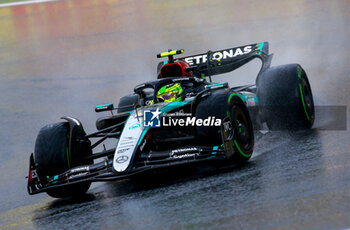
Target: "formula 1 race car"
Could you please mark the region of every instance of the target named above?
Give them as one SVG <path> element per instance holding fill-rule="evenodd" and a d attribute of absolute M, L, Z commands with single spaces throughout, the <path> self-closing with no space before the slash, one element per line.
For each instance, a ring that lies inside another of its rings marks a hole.
<path fill-rule="evenodd" d="M 254 44 L 174 59 L 174 55 L 182 54 L 184 50 L 171 50 L 157 55 L 160 59 L 167 56 L 168 60 L 160 62 L 157 69 L 158 75 L 156 80 L 137 85 L 133 94 L 121 98 L 116 108 L 111 103 L 95 107 L 95 112 L 110 111 L 113 115 L 100 117 L 96 122 L 97 132 L 86 134 L 79 120 L 69 117 L 62 117 L 65 121 L 45 126 L 40 131 L 36 140 L 34 153 L 30 154 L 30 163 L 28 179 L 28 194 L 44 192 L 53 197 L 70 197 L 84 193 L 89 189 L 91 182 L 116 180 L 130 177 L 148 171 L 156 171 L 163 168 L 202 162 L 218 162 L 229 164 L 246 162 L 252 156 L 254 144 L 254 129 L 259 129 L 262 123 L 273 129 L 307 129 L 312 127 L 314 119 L 314 105 L 310 86 L 306 73 L 300 65 L 292 64 L 270 67 L 272 56 L 268 54 L 268 42 Z M 230 72 L 258 57 L 263 63 L 256 80 L 256 84 L 230 88 L 227 83 L 214 83 L 210 80 L 214 75 Z M 108 138 L 113 138 L 116 140 L 116 147 L 97 152 L 92 151 Z M 99 138 L 92 144 L 92 138 Z"/>

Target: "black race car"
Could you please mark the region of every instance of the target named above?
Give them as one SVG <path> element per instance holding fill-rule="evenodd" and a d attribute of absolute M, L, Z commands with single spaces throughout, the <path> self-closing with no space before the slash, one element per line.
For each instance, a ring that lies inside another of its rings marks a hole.
<path fill-rule="evenodd" d="M 112 104 L 100 105 L 95 108 L 95 112 L 110 111 L 113 115 L 100 117 L 96 122 L 97 132 L 86 134 L 79 120 L 69 117 L 62 117 L 65 121 L 45 126 L 40 131 L 36 140 L 34 153 L 30 154 L 30 162 L 28 180 L 28 194 L 44 192 L 53 197 L 68 197 L 84 193 L 89 189 L 91 182 L 117 180 L 145 172 L 171 166 L 185 165 L 198 162 L 220 162 L 225 164 L 242 163 L 250 159 L 254 145 L 254 129 L 259 129 L 263 123 L 271 129 L 309 129 L 314 123 L 314 106 L 310 85 L 305 72 L 299 64 L 292 64 L 270 67 L 272 55 L 268 55 L 268 42 L 263 42 L 244 46 L 180 58 L 173 58 L 177 54 L 182 54 L 184 50 L 171 50 L 157 55 L 159 58 L 166 57 L 169 59 L 158 64 L 158 79 L 135 86 L 133 94 L 123 97 L 116 108 Z M 211 79 L 214 75 L 230 72 L 256 58 L 263 62 L 255 84 L 230 88 L 227 83 L 213 83 Z M 115 138 L 116 147 L 98 152 L 92 151 L 108 138 Z"/>

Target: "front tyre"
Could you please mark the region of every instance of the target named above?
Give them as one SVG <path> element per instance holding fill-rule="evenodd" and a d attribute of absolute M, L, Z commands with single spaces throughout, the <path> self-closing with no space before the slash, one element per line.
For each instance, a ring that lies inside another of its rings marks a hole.
<path fill-rule="evenodd" d="M 252 155 L 254 146 L 254 136 L 253 127 L 247 107 L 237 93 L 228 89 L 226 90 L 220 90 L 214 91 L 208 96 L 202 99 L 198 104 L 196 108 L 196 117 L 204 119 L 208 117 L 214 117 L 222 120 L 222 127 L 213 126 L 209 127 L 201 126 L 196 127 L 196 135 L 200 145 L 219 145 L 224 144 L 226 154 L 230 162 L 242 163 L 250 159 Z"/>
<path fill-rule="evenodd" d="M 40 130 L 35 143 L 34 160 L 37 167 L 37 173 L 40 180 L 43 185 L 47 182 L 47 178 L 60 174 L 73 167 L 81 165 L 94 163 L 91 160 L 81 160 L 86 156 L 92 154 L 90 142 L 82 137 L 86 135 L 81 126 L 73 127 L 73 136 L 70 137 L 69 127 L 69 123 L 65 122 L 58 122 L 60 123 L 51 124 L 44 127 Z M 47 190 L 47 194 L 52 197 L 59 198 L 79 196 L 85 193 L 89 188 L 92 182 L 85 182 L 81 183 L 54 188 L 54 187 Z M 69 152 L 69 144 L 70 138 L 72 138 L 72 148 Z"/>
<path fill-rule="evenodd" d="M 253 128 L 250 116 L 247 108 L 244 103 L 241 99 L 237 94 L 234 93 L 229 96 L 229 102 L 231 107 L 227 114 L 228 116 L 223 122 L 222 138 L 225 146 L 226 153 L 230 160 L 236 163 L 242 163 L 248 161 L 251 157 L 253 152 L 254 144 L 254 135 Z"/>

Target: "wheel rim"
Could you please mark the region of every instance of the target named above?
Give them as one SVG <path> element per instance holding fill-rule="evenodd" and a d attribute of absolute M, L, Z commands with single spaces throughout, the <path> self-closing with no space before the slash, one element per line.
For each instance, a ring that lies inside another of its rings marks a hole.
<path fill-rule="evenodd" d="M 313 99 L 310 86 L 309 85 L 307 81 L 303 78 L 300 86 L 303 108 L 304 106 L 305 113 L 308 120 L 312 120 L 313 118 L 314 108 Z"/>
<path fill-rule="evenodd" d="M 310 90 L 307 84 L 305 84 L 304 87 L 304 96 L 305 104 L 307 108 L 308 111 L 311 111 L 312 109 L 312 99 L 310 94 Z"/>
<path fill-rule="evenodd" d="M 245 114 L 241 108 L 237 107 L 233 107 L 232 111 L 233 117 L 233 122 L 235 123 L 234 128 L 235 134 L 235 139 L 240 143 L 243 148 L 248 148 L 251 141 L 251 132 L 249 128 L 249 122 L 246 117 Z"/>

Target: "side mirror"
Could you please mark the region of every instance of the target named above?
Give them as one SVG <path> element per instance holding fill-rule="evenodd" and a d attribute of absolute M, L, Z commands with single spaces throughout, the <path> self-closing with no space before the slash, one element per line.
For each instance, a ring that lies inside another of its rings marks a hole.
<path fill-rule="evenodd" d="M 106 104 L 102 105 L 99 105 L 95 107 L 95 112 L 111 111 L 114 109 L 114 105 L 112 104 Z"/>

